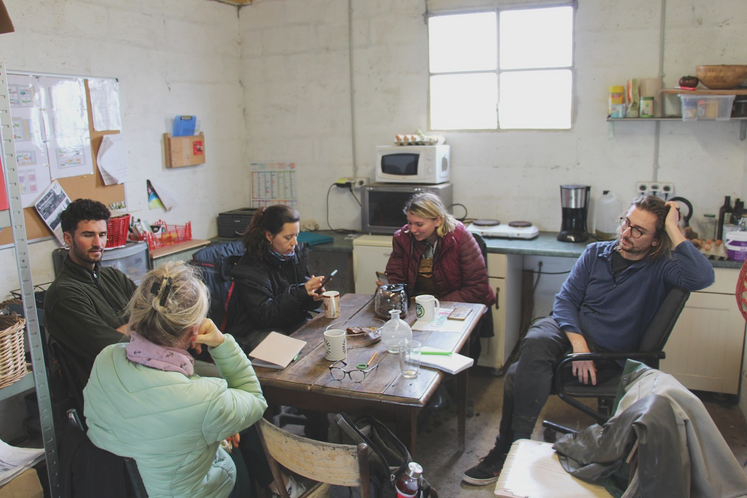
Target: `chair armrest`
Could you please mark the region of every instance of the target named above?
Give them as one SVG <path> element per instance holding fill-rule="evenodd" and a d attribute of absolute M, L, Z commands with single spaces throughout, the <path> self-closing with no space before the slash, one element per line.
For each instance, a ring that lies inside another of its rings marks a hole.
<path fill-rule="evenodd" d="M 563 388 L 563 381 L 562 370 L 567 363 L 577 361 L 617 360 L 633 359 L 636 360 L 659 360 L 663 359 L 667 356 L 663 350 L 656 352 L 639 352 L 605 353 L 596 352 L 584 353 L 568 353 L 557 366 L 555 370 L 555 380 L 556 392 L 560 393 L 565 392 Z"/>

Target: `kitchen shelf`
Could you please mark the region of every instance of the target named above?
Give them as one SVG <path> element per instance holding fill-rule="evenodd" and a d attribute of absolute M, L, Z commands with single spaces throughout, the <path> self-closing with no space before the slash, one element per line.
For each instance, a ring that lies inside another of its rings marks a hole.
<path fill-rule="evenodd" d="M 613 128 L 613 124 L 617 122 L 646 122 L 669 121 L 676 121 L 683 122 L 682 116 L 667 116 L 669 117 L 649 118 L 613 118 L 607 117 L 607 121 L 609 124 L 609 131 L 608 135 L 610 139 L 614 137 Z M 744 141 L 747 137 L 747 117 L 734 117 L 727 121 L 719 121 L 717 122 L 740 121 L 740 131 L 739 135 L 740 141 Z M 716 120 L 702 120 L 699 122 L 712 122 Z M 698 120 L 693 121 L 686 121 L 689 123 L 698 122 Z"/>
<path fill-rule="evenodd" d="M 747 88 L 740 88 L 721 90 L 700 89 L 692 90 L 685 90 L 678 88 L 667 88 L 661 90 L 661 94 L 677 95 L 681 94 L 690 95 L 747 95 Z"/>

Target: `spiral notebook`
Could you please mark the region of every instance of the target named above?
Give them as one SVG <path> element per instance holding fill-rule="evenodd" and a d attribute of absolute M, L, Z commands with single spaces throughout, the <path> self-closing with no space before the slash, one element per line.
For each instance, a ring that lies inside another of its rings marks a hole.
<path fill-rule="evenodd" d="M 449 355 L 434 355 L 422 354 L 428 351 L 437 352 L 442 351 L 435 348 L 423 346 L 421 354 L 421 366 L 437 369 L 454 375 L 472 366 L 475 362 L 472 358 L 456 353 Z"/>

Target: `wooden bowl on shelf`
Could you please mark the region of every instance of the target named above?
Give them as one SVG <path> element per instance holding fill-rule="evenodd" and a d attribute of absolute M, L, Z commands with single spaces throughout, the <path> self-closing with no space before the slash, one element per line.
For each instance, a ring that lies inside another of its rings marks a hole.
<path fill-rule="evenodd" d="M 715 90 L 724 89 L 734 89 L 747 79 L 747 65 L 701 65 L 696 67 L 696 75 L 702 84 L 709 89 Z"/>

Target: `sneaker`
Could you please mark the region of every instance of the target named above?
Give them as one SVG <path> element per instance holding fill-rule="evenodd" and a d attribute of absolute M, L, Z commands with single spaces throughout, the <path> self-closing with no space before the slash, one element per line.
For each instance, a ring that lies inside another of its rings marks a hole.
<path fill-rule="evenodd" d="M 463 480 L 468 483 L 473 485 L 482 486 L 496 482 L 498 479 L 506 459 L 508 453 L 496 447 L 491 450 L 487 456 L 481 459 L 479 464 L 464 472 L 463 476 Z"/>

